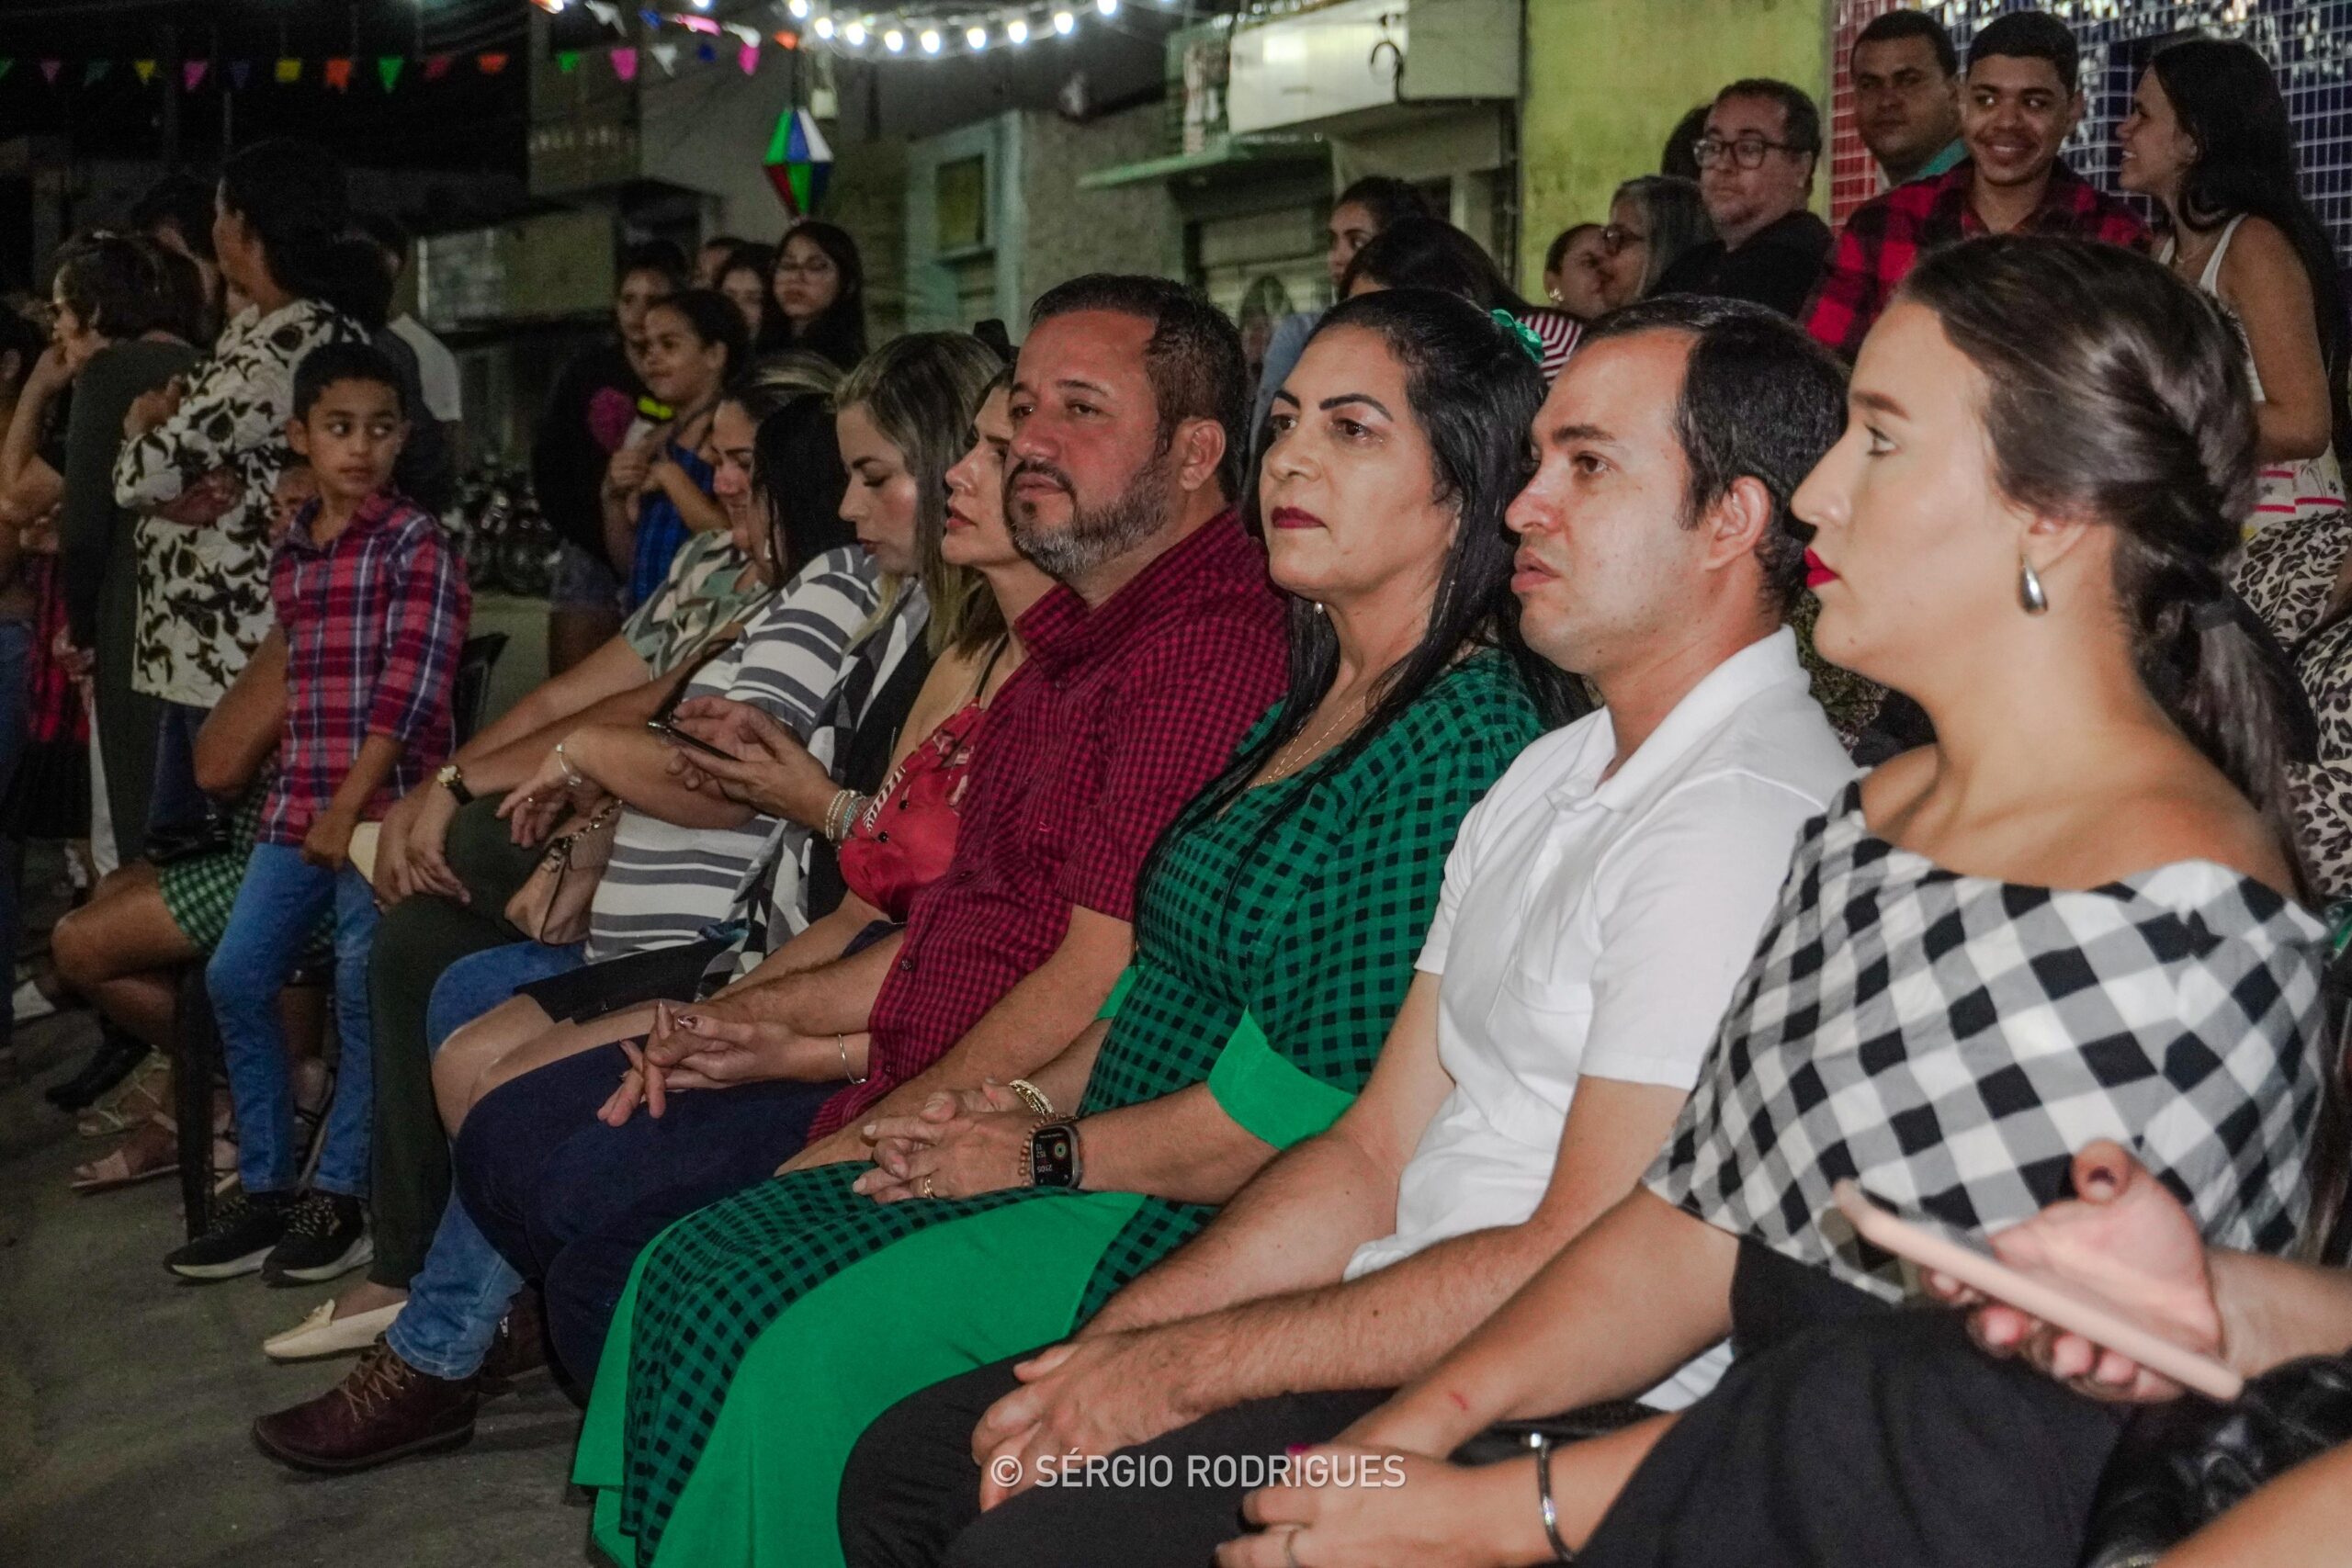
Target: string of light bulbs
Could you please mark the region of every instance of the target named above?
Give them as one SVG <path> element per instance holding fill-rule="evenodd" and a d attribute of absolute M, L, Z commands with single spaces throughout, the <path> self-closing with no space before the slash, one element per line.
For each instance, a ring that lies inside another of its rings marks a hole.
<path fill-rule="evenodd" d="M 910 16 L 901 11 L 834 8 L 827 0 L 784 0 L 779 8 L 797 29 L 797 46 L 870 60 L 922 59 L 976 55 L 1001 49 L 1019 49 L 1034 41 L 1072 38 L 1085 21 L 1108 21 L 1120 16 L 1124 0 L 1055 0 L 950 14 Z M 638 11 L 649 28 L 670 24 L 698 31 L 711 31 L 713 0 L 692 0 L 693 14 Z M 589 7 L 608 28 L 626 32 L 622 6 L 589 3 Z M 564 12 L 577 0 L 535 0 L 552 15 Z M 1150 0 L 1148 10 L 1163 14 L 1179 9 L 1182 0 Z M 756 29 L 739 24 L 724 24 L 728 30 L 756 39 Z"/>

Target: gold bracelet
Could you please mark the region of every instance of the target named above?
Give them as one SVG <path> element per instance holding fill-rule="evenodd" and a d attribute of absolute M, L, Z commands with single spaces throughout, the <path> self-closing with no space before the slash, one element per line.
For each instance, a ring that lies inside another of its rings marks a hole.
<path fill-rule="evenodd" d="M 1034 1084 L 1024 1078 L 1015 1078 L 1006 1086 L 1014 1091 L 1032 1111 L 1048 1119 L 1057 1114 L 1048 1097 Z"/>
<path fill-rule="evenodd" d="M 845 1033 L 836 1033 L 837 1049 L 840 1055 L 843 1078 L 852 1085 L 861 1085 L 867 1081 L 871 1075 L 871 1065 L 869 1061 L 867 1074 L 861 1076 L 852 1076 L 846 1051 Z"/>

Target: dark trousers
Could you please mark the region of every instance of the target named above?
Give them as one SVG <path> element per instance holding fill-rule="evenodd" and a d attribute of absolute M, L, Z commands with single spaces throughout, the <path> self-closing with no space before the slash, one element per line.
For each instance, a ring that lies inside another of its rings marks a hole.
<path fill-rule="evenodd" d="M 376 931 L 369 979 L 375 1092 L 371 1191 L 375 1257 L 368 1277 L 377 1283 L 404 1291 L 423 1265 L 450 1189 L 448 1145 L 433 1093 L 425 1014 L 435 984 L 449 964 L 473 953 L 523 940 L 523 934 L 503 919 L 503 907 L 537 863 L 539 851 L 514 846 L 505 825 L 495 818 L 497 799 L 488 797 L 460 810 L 450 829 L 447 852 L 452 869 L 470 890 L 469 905 L 436 896 L 413 896 L 386 911 Z"/>
<path fill-rule="evenodd" d="M 551 1343 L 567 1372 L 583 1385 L 593 1381 L 608 1326 L 636 1258 L 647 1243 L 676 1220 L 766 1179 L 802 1146 L 817 1109 L 840 1085 L 777 1082 L 674 1094 L 659 1120 L 641 1111 L 616 1129 L 594 1117 L 628 1065 L 616 1044 L 559 1061 L 502 1086 L 471 1109 L 455 1147 L 457 1179 L 467 1210 L 486 1237 L 520 1274 L 541 1281 Z"/>
<path fill-rule="evenodd" d="M 1146 1483 L 1166 1474 L 1169 1484 L 1033 1486 L 983 1516 L 978 1508 L 981 1472 L 970 1451 L 972 1432 L 985 1410 L 1019 1385 L 1012 1369 L 1022 1357 L 1001 1361 L 922 1390 L 884 1413 L 867 1428 L 851 1455 L 839 1493 L 840 1531 L 848 1568 L 1102 1568 L 1204 1567 L 1217 1546 L 1245 1531 L 1238 1509 L 1246 1492 L 1265 1482 L 1264 1467 L 1294 1445 L 1327 1442 L 1387 1398 L 1390 1391 L 1351 1391 L 1285 1395 L 1236 1405 L 1130 1450 Z"/>

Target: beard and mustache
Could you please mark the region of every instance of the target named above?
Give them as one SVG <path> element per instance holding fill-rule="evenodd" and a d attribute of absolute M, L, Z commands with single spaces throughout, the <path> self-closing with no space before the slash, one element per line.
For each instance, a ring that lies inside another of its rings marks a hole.
<path fill-rule="evenodd" d="M 1007 475 L 1006 525 L 1014 546 L 1030 562 L 1058 581 L 1068 581 L 1141 546 L 1165 526 L 1175 507 L 1178 491 L 1171 474 L 1172 454 L 1164 446 L 1133 475 L 1120 493 L 1103 505 L 1090 507 L 1082 503 L 1069 477 L 1049 463 L 1035 458 L 1017 461 Z M 1046 478 L 1071 500 L 1072 514 L 1066 527 L 1043 527 L 1034 502 L 1013 496 L 1012 487 L 1026 475 Z"/>

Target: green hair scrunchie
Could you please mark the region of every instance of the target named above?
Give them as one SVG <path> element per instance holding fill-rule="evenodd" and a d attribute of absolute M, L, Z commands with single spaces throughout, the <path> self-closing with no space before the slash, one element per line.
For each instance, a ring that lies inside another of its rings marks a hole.
<path fill-rule="evenodd" d="M 1544 346 L 1539 334 L 1530 326 L 1508 310 L 1497 309 L 1490 311 L 1490 319 L 1509 335 L 1512 337 L 1532 361 L 1540 368 L 1544 361 Z"/>

